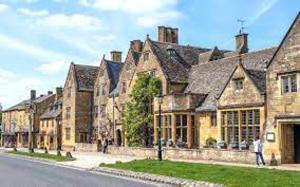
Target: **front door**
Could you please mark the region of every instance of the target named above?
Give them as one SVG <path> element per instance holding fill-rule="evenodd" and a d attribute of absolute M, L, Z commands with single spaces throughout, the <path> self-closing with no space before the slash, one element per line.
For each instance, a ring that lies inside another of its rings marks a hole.
<path fill-rule="evenodd" d="M 282 146 L 281 144 L 282 159 L 282 163 L 294 163 L 295 160 L 294 159 L 295 152 L 294 151 L 294 125 L 290 124 L 282 124 L 281 127 L 281 138 Z"/>
<path fill-rule="evenodd" d="M 294 125 L 294 140 L 295 156 L 295 161 L 296 163 L 300 163 L 300 125 Z"/>

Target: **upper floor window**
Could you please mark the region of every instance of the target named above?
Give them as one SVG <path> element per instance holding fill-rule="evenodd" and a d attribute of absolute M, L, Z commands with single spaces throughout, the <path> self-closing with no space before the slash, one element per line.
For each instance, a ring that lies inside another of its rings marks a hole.
<path fill-rule="evenodd" d="M 126 81 L 122 82 L 122 93 L 126 93 L 126 82 L 124 82 Z"/>
<path fill-rule="evenodd" d="M 281 85 L 282 93 L 285 94 L 283 93 L 288 93 L 297 92 L 297 75 L 295 74 L 290 74 L 292 75 L 287 75 L 281 76 Z"/>
<path fill-rule="evenodd" d="M 68 87 L 67 90 L 67 97 L 71 97 L 71 87 Z"/>
<path fill-rule="evenodd" d="M 99 89 L 97 86 L 96 91 L 96 96 L 99 96 L 99 92 L 100 94 Z"/>
<path fill-rule="evenodd" d="M 236 79 L 238 80 L 234 80 L 235 84 L 235 89 L 236 91 L 240 91 L 243 90 L 243 80 L 241 79 Z"/>
<path fill-rule="evenodd" d="M 143 58 L 144 56 L 144 61 L 148 61 L 149 59 L 149 52 L 144 53 L 144 54 Z"/>
<path fill-rule="evenodd" d="M 154 70 L 150 70 L 152 71 L 149 71 L 149 75 L 152 77 L 156 76 L 155 75 L 155 71 Z"/>
<path fill-rule="evenodd" d="M 106 95 L 105 84 L 102 84 L 101 87 L 101 95 Z"/>

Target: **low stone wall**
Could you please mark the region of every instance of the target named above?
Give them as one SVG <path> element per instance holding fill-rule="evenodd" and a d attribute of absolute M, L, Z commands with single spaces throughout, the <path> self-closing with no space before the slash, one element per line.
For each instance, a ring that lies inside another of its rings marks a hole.
<path fill-rule="evenodd" d="M 177 159 L 200 160 L 210 160 L 219 161 L 234 162 L 251 164 L 255 164 L 255 156 L 253 152 L 249 151 L 236 150 L 218 149 L 189 149 L 169 148 L 163 148 L 163 155 L 164 159 Z M 127 147 L 114 147 L 110 146 L 108 151 L 112 154 L 119 155 L 126 155 L 140 157 L 157 158 L 157 148 L 149 148 Z"/>
<path fill-rule="evenodd" d="M 97 150 L 97 144 L 80 143 L 76 143 L 75 146 L 75 151 L 91 152 L 96 152 Z"/>

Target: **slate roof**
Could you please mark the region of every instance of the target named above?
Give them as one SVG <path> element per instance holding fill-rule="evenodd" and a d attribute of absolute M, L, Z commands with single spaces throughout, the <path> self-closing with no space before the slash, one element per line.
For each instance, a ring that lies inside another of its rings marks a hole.
<path fill-rule="evenodd" d="M 276 48 L 275 48 L 270 48 L 243 54 L 240 56 L 235 56 L 224 58 L 217 60 L 199 64 L 191 68 L 189 79 L 189 84 L 186 89 L 185 92 L 208 94 L 205 100 L 200 107 L 197 108 L 196 111 L 216 111 L 216 98 L 220 95 L 228 81 L 228 80 L 237 66 L 240 62 L 240 58 L 242 64 L 245 69 L 249 70 L 249 74 L 255 83 L 258 85 L 259 89 L 265 89 L 265 83 L 259 83 L 260 79 L 265 76 L 261 73 L 263 71 L 275 52 Z"/>
<path fill-rule="evenodd" d="M 17 110 L 24 110 L 30 103 L 30 99 L 26 100 L 25 100 L 5 110 L 2 112 L 7 112 Z M 42 102 L 48 98 L 54 95 L 52 94 L 48 95 L 43 95 L 39 97 L 38 97 L 34 100 L 33 101 L 34 103 L 38 103 Z"/>
<path fill-rule="evenodd" d="M 51 105 L 49 106 L 45 112 L 45 113 L 42 114 L 40 118 L 42 119 L 46 119 L 58 117 L 62 112 L 62 108 L 63 100 L 64 99 L 60 98 Z"/>
<path fill-rule="evenodd" d="M 111 81 L 111 89 L 110 91 L 114 90 L 117 86 L 119 79 L 120 73 L 123 66 L 123 63 L 119 62 L 116 62 L 104 59 L 104 63 L 106 63 L 106 67 L 107 69 L 108 75 Z"/>
<path fill-rule="evenodd" d="M 266 89 L 266 73 L 265 71 L 253 70 L 246 70 L 247 73 L 254 83 L 258 89 L 261 93 L 265 93 Z"/>
<path fill-rule="evenodd" d="M 74 66 L 74 71 L 75 77 L 77 84 L 77 89 L 80 91 L 93 91 L 94 83 L 97 77 L 98 72 L 100 67 L 87 65 L 73 64 Z"/>
<path fill-rule="evenodd" d="M 199 54 L 204 53 L 209 51 L 210 49 L 205 48 L 201 48 L 189 46 L 185 46 L 172 43 L 153 41 L 149 39 L 150 45 L 153 51 L 153 52 L 157 57 L 159 61 L 162 68 L 162 70 L 166 76 L 166 77 L 170 82 L 183 83 L 188 83 L 188 72 L 192 65 L 195 65 L 199 63 Z M 168 49 L 173 49 L 175 53 L 171 53 L 173 54 L 169 56 Z"/>

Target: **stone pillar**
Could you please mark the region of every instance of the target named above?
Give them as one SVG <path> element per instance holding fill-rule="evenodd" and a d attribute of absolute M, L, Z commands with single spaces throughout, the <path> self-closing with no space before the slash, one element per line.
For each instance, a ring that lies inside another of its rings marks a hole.
<path fill-rule="evenodd" d="M 188 148 L 191 148 L 192 146 L 192 127 L 191 120 L 191 116 L 189 113 L 187 116 L 187 144 Z"/>
<path fill-rule="evenodd" d="M 172 122 L 171 126 L 172 130 L 171 131 L 172 135 L 172 139 L 174 146 L 176 143 L 176 115 L 174 114 L 172 114 Z"/>
<path fill-rule="evenodd" d="M 158 125 L 158 120 L 157 122 L 158 115 L 154 115 L 154 142 L 157 143 L 158 143 L 157 139 L 158 141 L 158 133 L 157 129 Z"/>

